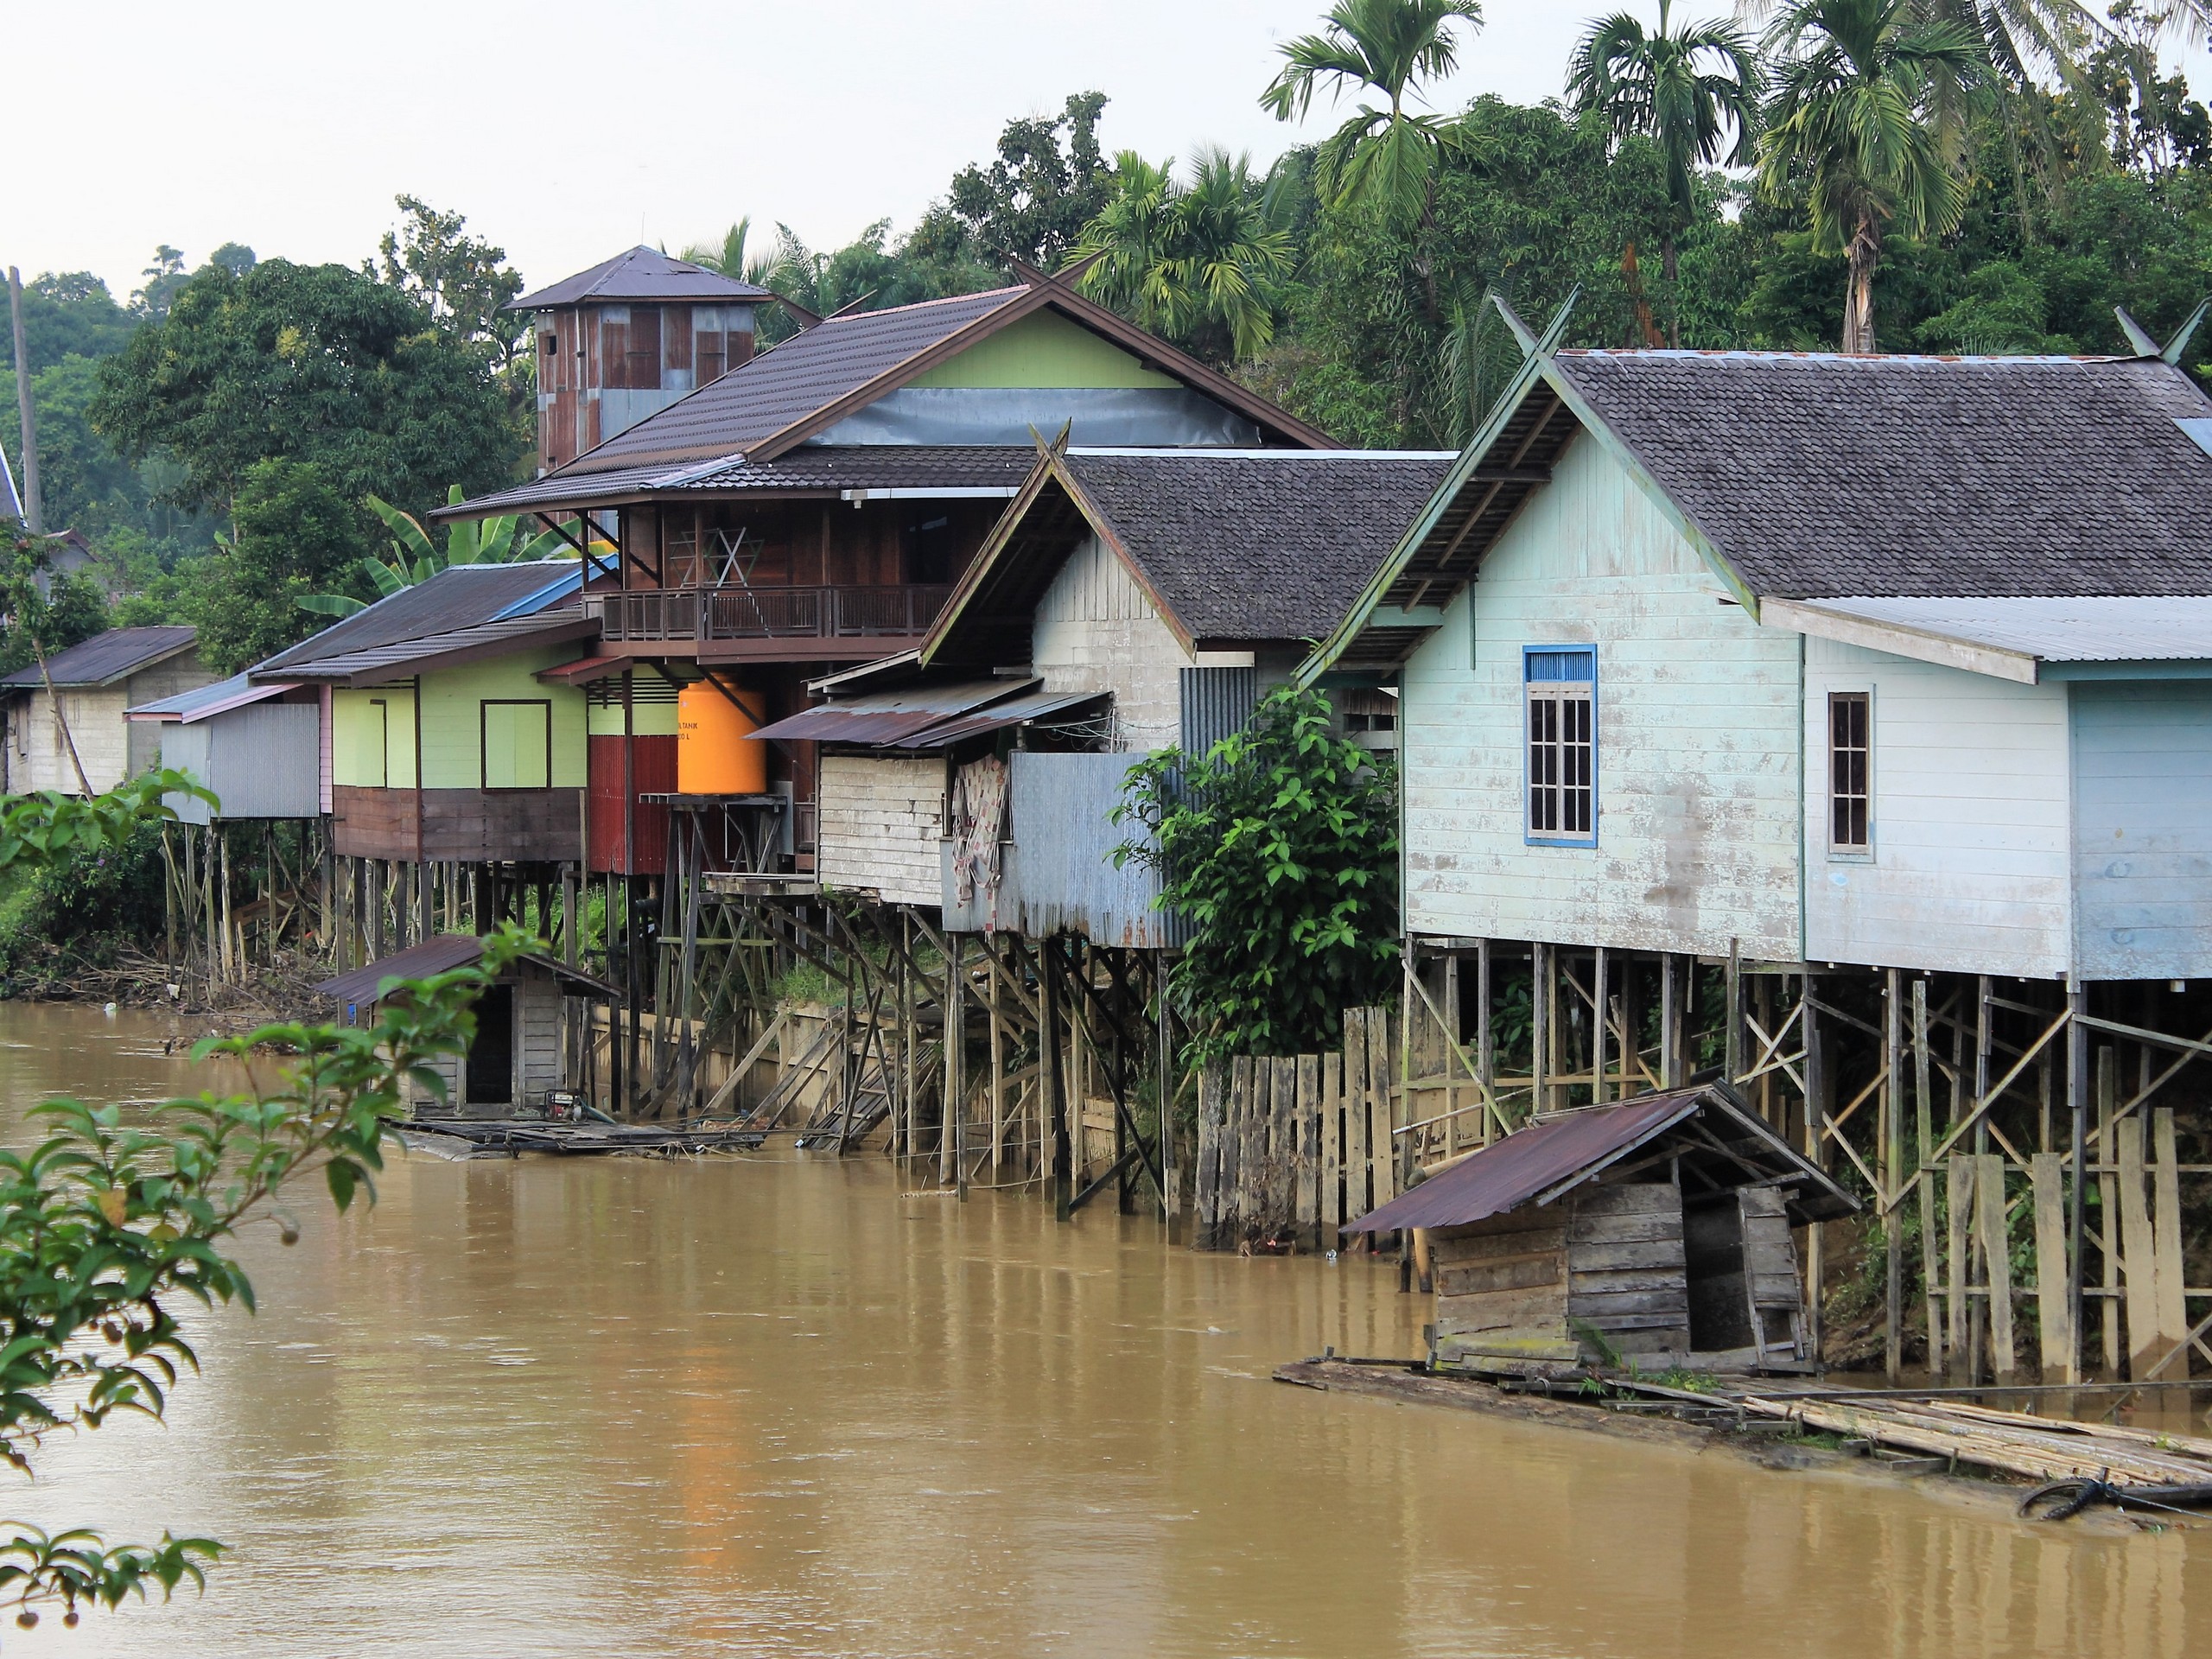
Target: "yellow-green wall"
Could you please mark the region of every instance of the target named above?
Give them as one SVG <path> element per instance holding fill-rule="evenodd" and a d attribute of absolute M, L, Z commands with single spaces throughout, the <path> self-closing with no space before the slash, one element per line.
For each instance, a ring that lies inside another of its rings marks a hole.
<path fill-rule="evenodd" d="M 916 388 L 1173 388 L 1182 384 L 1169 376 L 1143 367 L 1138 359 L 1082 326 L 1050 311 L 1040 311 L 1014 322 L 908 383 Z"/>
<path fill-rule="evenodd" d="M 536 673 L 573 657 L 572 650 L 550 647 L 430 672 L 420 677 L 421 787 L 482 788 L 482 705 L 486 702 L 542 702 L 549 705 L 551 740 L 550 787 L 581 787 L 586 783 L 585 697 L 581 690 L 537 680 Z M 333 709 L 333 783 L 338 786 L 417 787 L 416 691 L 405 683 L 385 687 L 334 691 Z M 377 742 L 378 702 L 384 704 L 382 756 Z"/>

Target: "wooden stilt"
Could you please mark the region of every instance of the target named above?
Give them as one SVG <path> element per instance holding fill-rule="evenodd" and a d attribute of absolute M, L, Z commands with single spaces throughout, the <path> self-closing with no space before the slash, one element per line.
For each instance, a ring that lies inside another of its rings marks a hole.
<path fill-rule="evenodd" d="M 1493 972 L 1491 941 L 1486 938 L 1478 941 L 1477 950 L 1477 1075 L 1485 1108 L 1481 1116 L 1481 1141 L 1485 1146 L 1491 1143 L 1497 1130 L 1495 1035 L 1492 1008 Z"/>
<path fill-rule="evenodd" d="M 2120 1210 L 2115 1116 L 2118 1065 L 2117 1050 L 2109 1045 L 2098 1047 L 2095 1058 L 2095 1098 L 2099 1137 L 2098 1163 L 2105 1169 L 2101 1176 L 2100 1243 L 2103 1296 L 2101 1301 L 2100 1326 L 2104 1367 L 2107 1376 L 2118 1377 L 2122 1362 L 2120 1278 Z"/>
<path fill-rule="evenodd" d="M 1552 989 L 1551 949 L 1541 943 L 1532 944 L 1531 1058 L 1531 1113 L 1541 1113 L 1553 1109 L 1548 1080 L 1555 1068 L 1548 1064 L 1556 1049 Z M 1356 1220 L 1357 1211 L 1346 1217 Z"/>
<path fill-rule="evenodd" d="M 1611 954 L 1605 946 L 1596 947 L 1592 969 L 1591 1061 L 1592 1104 L 1605 1104 L 1611 1097 L 1608 1084 L 1610 1036 L 1609 1026 Z"/>
<path fill-rule="evenodd" d="M 1820 1020 L 1814 1002 L 1814 976 L 1808 973 L 1804 976 L 1804 1003 L 1800 1020 L 1805 1046 L 1805 1143 L 1807 1157 L 1822 1170 L 1828 1166 L 1826 1127 L 1828 1080 L 1827 1060 Z M 1815 1222 L 1807 1227 L 1806 1269 L 1806 1306 L 1813 1355 L 1817 1360 L 1823 1352 L 1824 1267 L 1823 1228 Z M 1732 941 L 1730 1005 L 1732 1011 L 1730 1040 L 1738 1046 L 1738 1061 L 1729 1069 L 1731 1077 L 1740 1077 L 1740 1030 L 1741 990 L 1738 958 Z"/>
<path fill-rule="evenodd" d="M 1038 941 L 1041 1019 L 1040 1058 L 1043 1065 L 1042 1083 L 1050 1160 L 1047 1189 L 1058 1221 L 1069 1221 L 1072 1195 L 1072 1166 L 1067 1121 L 1067 1103 L 1061 1066 L 1062 1046 L 1060 1014 L 1058 948 L 1053 938 Z"/>
<path fill-rule="evenodd" d="M 1916 1135 L 1912 1159 L 1918 1193 L 1927 1331 L 1927 1370 L 1932 1377 L 1943 1373 L 1946 1332 L 1941 1310 L 1942 1260 L 1938 1248 L 1935 1174 L 1927 1167 L 1935 1147 L 1929 1027 L 1928 981 L 1917 976 L 1912 982 L 1914 1073 Z"/>
<path fill-rule="evenodd" d="M 1879 1091 L 1881 1139 L 1880 1170 L 1883 1189 L 1886 1316 L 1885 1364 L 1886 1379 L 1893 1388 L 1902 1382 L 1904 1323 L 1902 1207 L 1904 1158 L 1902 1112 L 1904 1064 L 1900 974 L 1891 968 L 1885 975 L 1883 1006 L 1886 1077 Z"/>

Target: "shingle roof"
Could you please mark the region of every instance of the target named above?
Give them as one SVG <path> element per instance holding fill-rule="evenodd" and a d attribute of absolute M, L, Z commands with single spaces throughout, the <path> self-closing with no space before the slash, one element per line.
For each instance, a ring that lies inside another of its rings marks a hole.
<path fill-rule="evenodd" d="M 593 302 L 659 301 L 714 303 L 719 301 L 760 302 L 774 298 L 769 290 L 640 245 L 545 288 L 513 300 L 504 309 L 526 311 Z"/>
<path fill-rule="evenodd" d="M 770 461 L 749 462 L 741 453 L 702 462 L 652 464 L 591 474 L 560 474 L 463 504 L 433 517 L 479 516 L 594 504 L 669 493 L 732 494 L 798 493 L 838 495 L 848 490 L 1014 490 L 1035 464 L 1035 449 L 1025 447 L 798 446 Z"/>
<path fill-rule="evenodd" d="M 2212 416 L 2212 404 L 2185 372 L 2155 359 L 1854 357 L 1732 353 L 1559 353 L 1556 369 L 1758 596 L 2212 594 L 2212 459 L 2175 423 Z"/>
<path fill-rule="evenodd" d="M 1336 626 L 1408 522 L 1440 483 L 1452 455 L 1335 452 L 1145 453 L 1073 451 L 1066 456 L 1068 467 L 1156 592 L 1194 639 L 1294 641 L 1322 638 Z"/>
<path fill-rule="evenodd" d="M 114 628 L 47 658 L 45 675 L 35 662 L 0 678 L 0 685 L 16 688 L 41 686 L 48 676 L 55 686 L 90 687 L 111 684 L 193 646 L 197 632 L 192 626 L 171 626 Z"/>
<path fill-rule="evenodd" d="M 569 465 L 563 475 L 608 470 L 650 460 L 714 459 L 753 448 L 855 391 L 967 327 L 1026 297 L 1031 289 L 1019 287 L 827 319 L 633 426 Z"/>
<path fill-rule="evenodd" d="M 251 671 L 256 678 L 283 677 L 285 671 L 302 669 L 339 656 L 385 648 L 493 621 L 543 595 L 546 605 L 563 596 L 579 573 L 576 561 L 554 561 L 452 567 L 379 601 L 257 664 Z"/>

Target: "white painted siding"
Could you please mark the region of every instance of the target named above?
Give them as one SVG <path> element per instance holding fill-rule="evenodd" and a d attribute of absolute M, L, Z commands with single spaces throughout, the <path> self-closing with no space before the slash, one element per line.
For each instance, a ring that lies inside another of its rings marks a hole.
<path fill-rule="evenodd" d="M 2030 686 L 1820 639 L 1806 639 L 1806 717 L 1807 953 L 1810 959 L 1933 970 L 2049 976 L 2067 971 L 2071 928 L 2067 696 L 2064 685 Z M 1871 692 L 1871 855 L 1830 853 L 1827 817 L 1827 696 L 1833 690 Z"/>
<path fill-rule="evenodd" d="M 884 902 L 937 906 L 942 898 L 938 844 L 944 832 L 944 763 L 941 757 L 884 759 L 832 754 L 823 757 L 820 772 L 817 867 L 824 889 L 874 890 Z"/>
<path fill-rule="evenodd" d="M 1408 927 L 1418 933 L 1723 954 L 1736 939 L 1747 955 L 1794 959 L 1801 944 L 1798 877 L 1799 641 L 1756 626 L 1653 503 L 1593 439 L 1577 440 L 1492 551 L 1473 590 L 1455 601 L 1405 671 L 1402 702 Z M 1594 849 L 1526 845 L 1523 834 L 1523 646 L 1593 644 L 1597 654 L 1598 844 Z"/>
<path fill-rule="evenodd" d="M 1032 662 L 1049 692 L 1109 691 L 1114 694 L 1117 738 L 1122 747 L 1140 751 L 1171 747 L 1179 741 L 1180 714 L 1179 671 L 1194 664 L 1118 556 L 1093 537 L 1069 557 L 1036 610 Z"/>
<path fill-rule="evenodd" d="M 2075 683 L 2071 690 L 2078 972 L 2100 979 L 2188 979 L 2212 976 L 2212 683 L 2175 681 L 2148 683 Z"/>

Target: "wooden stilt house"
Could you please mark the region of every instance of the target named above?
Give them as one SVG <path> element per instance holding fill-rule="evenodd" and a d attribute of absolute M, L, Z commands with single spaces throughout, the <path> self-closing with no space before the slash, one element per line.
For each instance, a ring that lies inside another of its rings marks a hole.
<path fill-rule="evenodd" d="M 1790 1228 L 1853 1214 L 1858 1201 L 1781 1139 L 1730 1089 L 1712 1085 L 1546 1116 L 1464 1159 L 1346 1227 L 1353 1234 L 1424 1229 L 1435 1295 L 1434 1349 L 1438 1362 L 1511 1372 L 1632 1361 L 1643 1368 L 1806 1370 L 1815 1356 Z"/>

